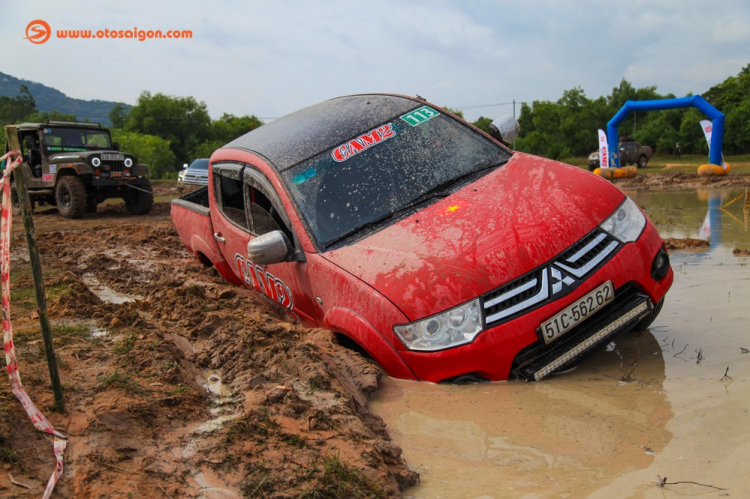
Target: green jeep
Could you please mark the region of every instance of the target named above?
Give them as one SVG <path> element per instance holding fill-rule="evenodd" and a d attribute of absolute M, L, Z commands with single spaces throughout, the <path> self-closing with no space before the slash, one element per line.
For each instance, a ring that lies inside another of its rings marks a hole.
<path fill-rule="evenodd" d="M 118 143 L 112 143 L 109 130 L 96 123 L 49 121 L 45 123 L 25 123 L 6 127 L 6 153 L 9 147 L 7 138 L 16 132 L 23 157 L 23 162 L 12 175 L 24 175 L 33 209 L 34 203 L 56 205 L 61 215 L 67 218 L 79 218 L 86 212 L 95 212 L 98 204 L 109 198 L 123 198 L 129 213 L 139 215 L 149 213 L 153 204 L 153 195 L 147 165 L 138 163 L 134 156 L 120 151 Z M 14 181 L 11 185 L 14 211 L 18 211 L 18 198 Z"/>

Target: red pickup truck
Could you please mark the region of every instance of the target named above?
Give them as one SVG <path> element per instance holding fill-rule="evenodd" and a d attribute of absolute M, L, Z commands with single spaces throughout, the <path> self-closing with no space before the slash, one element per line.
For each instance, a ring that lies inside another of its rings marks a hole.
<path fill-rule="evenodd" d="M 601 178 L 571 166 L 511 150 L 459 118 L 420 99 L 394 95 L 372 94 L 342 97 L 314 105 L 265 125 L 219 148 L 210 159 L 209 186 L 172 202 L 172 220 L 184 244 L 203 264 L 215 266 L 227 281 L 258 291 L 303 325 L 324 327 L 354 340 L 393 377 L 432 381 L 503 380 L 511 376 L 540 381 L 627 330 L 648 325 L 658 313 L 674 277 L 661 237 L 640 209 L 618 189 Z"/>

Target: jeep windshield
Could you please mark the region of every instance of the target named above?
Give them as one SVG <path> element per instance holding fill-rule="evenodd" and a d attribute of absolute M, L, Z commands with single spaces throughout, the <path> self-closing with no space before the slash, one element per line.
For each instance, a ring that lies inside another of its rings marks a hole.
<path fill-rule="evenodd" d="M 73 151 L 84 151 L 96 149 L 111 149 L 110 135 L 108 131 L 99 129 L 63 128 L 48 127 L 42 130 L 44 150 L 48 152 Z"/>
<path fill-rule="evenodd" d="M 308 227 L 322 250 L 337 246 L 401 219 L 427 203 L 446 196 L 509 159 L 511 153 L 492 140 L 476 132 L 467 126 L 426 106 L 400 117 L 396 116 L 388 122 L 321 153 L 283 172 L 282 176 Z"/>

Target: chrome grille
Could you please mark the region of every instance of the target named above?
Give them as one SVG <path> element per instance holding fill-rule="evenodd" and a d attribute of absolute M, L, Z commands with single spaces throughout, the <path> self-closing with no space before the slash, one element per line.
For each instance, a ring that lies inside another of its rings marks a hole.
<path fill-rule="evenodd" d="M 510 319 L 517 315 L 567 295 L 612 256 L 620 246 L 619 242 L 607 233 L 597 228 L 550 262 L 484 295 L 482 301 L 486 324 L 491 325 Z"/>
<path fill-rule="evenodd" d="M 545 300 L 549 293 L 548 281 L 546 268 L 542 268 L 525 275 L 486 295 L 483 300 L 483 304 L 487 323 L 495 322 L 528 308 Z"/>
<path fill-rule="evenodd" d="M 619 246 L 619 242 L 611 237 L 606 232 L 599 230 L 595 230 L 570 248 L 559 257 L 555 259 L 555 265 L 580 279 L 600 264 Z"/>
<path fill-rule="evenodd" d="M 104 167 L 109 167 L 109 172 L 122 172 L 124 168 L 124 161 L 108 160 L 101 160 L 101 165 Z"/>

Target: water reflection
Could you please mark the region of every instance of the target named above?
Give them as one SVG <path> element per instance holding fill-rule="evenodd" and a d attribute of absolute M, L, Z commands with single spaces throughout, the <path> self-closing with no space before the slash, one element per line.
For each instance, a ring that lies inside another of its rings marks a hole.
<path fill-rule="evenodd" d="M 647 213 L 649 217 L 658 228 L 662 236 L 681 238 L 687 237 L 707 240 L 711 243 L 709 249 L 701 253 L 710 254 L 718 249 L 731 250 L 735 248 L 750 249 L 750 233 L 748 229 L 748 211 L 743 209 L 747 190 L 741 189 L 725 190 L 644 191 L 626 191 Z"/>
<path fill-rule="evenodd" d="M 584 360 L 574 371 L 541 383 L 533 384 L 518 381 L 464 386 L 434 385 L 387 379 L 374 408 L 389 422 L 389 430 L 397 442 L 409 442 L 403 447 L 407 462 L 421 474 L 422 484 L 405 494 L 420 497 L 518 497 L 536 494 L 546 497 L 557 497 L 567 494 L 579 496 L 607 485 L 624 472 L 647 467 L 672 437 L 666 426 L 673 415 L 662 388 L 665 377 L 664 361 L 658 342 L 652 334 L 646 331 L 617 340 L 601 355 Z"/>

